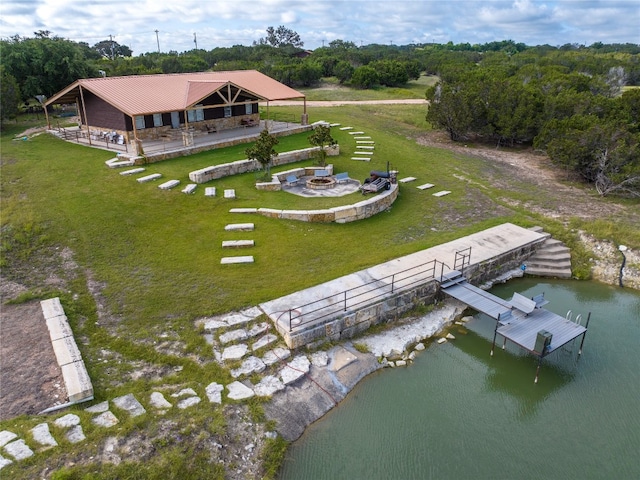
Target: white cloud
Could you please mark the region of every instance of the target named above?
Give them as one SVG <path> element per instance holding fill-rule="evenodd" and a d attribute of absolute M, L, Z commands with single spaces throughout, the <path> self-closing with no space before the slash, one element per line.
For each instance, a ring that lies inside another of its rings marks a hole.
<path fill-rule="evenodd" d="M 633 0 L 453 0 L 446 1 L 418 0 L 327 0 L 321 1 L 283 0 L 253 0 L 249 3 L 232 0 L 205 1 L 199 0 L 0 0 L 0 35 L 5 38 L 13 35 L 30 36 L 37 30 L 48 30 L 56 35 L 91 44 L 114 35 L 117 42 L 130 46 L 136 54 L 157 50 L 156 28 L 162 51 L 184 51 L 193 48 L 193 33 L 197 32 L 199 47 L 207 49 L 238 44 L 248 45 L 264 36 L 267 27 L 283 25 L 299 33 L 307 48 L 315 48 L 336 39 L 362 44 L 392 42 L 399 45 L 417 42 L 485 43 L 489 41 L 509 39 L 531 45 L 577 43 L 589 44 L 599 40 L 605 43 L 639 42 L 640 2 Z"/>

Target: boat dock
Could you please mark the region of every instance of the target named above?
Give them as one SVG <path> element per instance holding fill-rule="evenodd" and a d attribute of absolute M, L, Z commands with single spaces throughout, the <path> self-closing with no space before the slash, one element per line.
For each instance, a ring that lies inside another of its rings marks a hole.
<path fill-rule="evenodd" d="M 548 303 L 544 298 L 544 293 L 530 299 L 514 292 L 512 299 L 507 301 L 470 284 L 459 270 L 448 273 L 440 278 L 440 287 L 442 292 L 463 302 L 473 309 L 483 313 L 497 321 L 491 351 L 493 357 L 496 338 L 498 334 L 504 338 L 503 349 L 508 340 L 538 357 L 538 365 L 534 382 L 537 383 L 542 360 L 546 356 L 582 335 L 578 356 L 581 352 L 589 321 L 588 316 L 585 326 L 547 310 L 542 307 Z"/>

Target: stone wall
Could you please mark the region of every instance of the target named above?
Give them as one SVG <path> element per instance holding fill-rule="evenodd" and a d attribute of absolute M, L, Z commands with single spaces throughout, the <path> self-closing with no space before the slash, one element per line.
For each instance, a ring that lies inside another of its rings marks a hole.
<path fill-rule="evenodd" d="M 207 167 L 189 173 L 190 180 L 195 183 L 200 184 L 213 180 L 233 175 L 261 170 L 262 166 L 257 160 L 246 159 L 225 164 Z M 272 167 L 302 161 L 311 158 L 318 152 L 320 147 L 311 147 L 309 148 L 281 153 L 273 159 Z M 326 153 L 329 155 L 339 155 L 339 148 Z"/>
<path fill-rule="evenodd" d="M 333 341 L 350 338 L 363 332 L 372 326 L 396 320 L 400 316 L 414 307 L 418 304 L 430 305 L 444 298 L 437 281 L 432 279 L 411 289 L 389 296 L 378 302 L 363 307 L 355 311 L 348 311 L 339 316 L 302 331 L 290 332 L 276 324 L 276 328 L 290 348 L 297 348 L 313 342 L 322 340 Z M 499 255 L 487 261 L 472 265 L 465 269 L 465 275 L 470 282 L 475 285 L 484 283 L 518 267 L 533 253 L 539 244 L 531 244 Z"/>
<path fill-rule="evenodd" d="M 396 184 L 392 184 L 390 189 L 355 204 L 347 205 L 320 210 L 282 210 L 266 208 L 259 208 L 256 212 L 266 217 L 309 222 L 328 223 L 332 222 L 341 223 L 347 223 L 367 218 L 383 211 L 387 210 L 396 199 L 399 192 L 399 186 Z"/>

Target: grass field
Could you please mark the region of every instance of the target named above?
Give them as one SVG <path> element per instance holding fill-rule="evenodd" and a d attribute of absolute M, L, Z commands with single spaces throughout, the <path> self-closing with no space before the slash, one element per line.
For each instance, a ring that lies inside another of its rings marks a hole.
<path fill-rule="evenodd" d="M 97 400 L 124 393 L 141 394 L 150 390 L 154 382 L 142 379 L 122 384 L 113 381 L 141 363 L 181 367 L 180 378 L 166 377 L 161 382 L 229 382 L 229 373 L 212 362 L 213 353 L 193 324 L 196 318 L 240 309 L 507 221 L 526 226 L 538 224 L 560 231 L 561 225 L 515 205 L 540 200 L 534 188 L 516 188 L 506 191 L 481 183 L 491 166 L 485 161 L 418 145 L 414 139 L 427 129 L 425 107 L 413 105 L 364 105 L 349 107 L 309 108 L 310 121 L 326 120 L 362 130 L 377 142 L 371 163 L 350 161 L 356 142 L 347 132 L 331 129 L 342 150 L 339 157 L 329 157 L 336 171 L 363 180 L 372 169 L 385 170 L 388 163 L 401 177 L 414 176 L 418 182 L 400 186 L 400 194 L 392 208 L 369 219 L 347 224 L 316 224 L 229 213 L 230 208 L 251 207 L 314 209 L 361 201 L 359 192 L 339 199 L 306 199 L 281 192 L 265 192 L 255 189 L 256 173 L 243 174 L 207 183 L 218 188 L 217 198 L 204 197 L 204 186 L 199 186 L 195 196 L 157 189 L 158 183 L 140 184 L 103 164 L 113 154 L 62 141 L 44 133 L 24 141 L 11 140 L 24 126 L 10 128 L 1 134 L 2 168 L 2 268 L 31 289 L 22 299 L 60 296 L 77 338 L 85 339 L 80 346 L 94 384 Z M 191 170 L 244 158 L 246 145 L 208 152 L 149 165 L 146 173 L 162 173 L 164 179 L 179 179 L 184 186 Z M 222 240 L 255 239 L 254 264 L 220 265 L 221 258 L 230 254 L 221 247 Z M 67 248 L 81 267 L 63 287 L 48 283 L 39 268 L 52 267 L 64 278 L 63 266 L 54 259 Z M 373 97 L 420 98 L 431 79 L 425 78 L 403 91 L 365 92 Z M 99 324 L 95 299 L 87 285 L 88 280 L 100 286 L 100 296 L 115 322 Z M 306 134 L 280 139 L 279 151 L 307 147 Z M 182 346 L 179 354 L 158 351 L 155 346 L 169 333 Z M 414 187 L 428 182 L 453 193 L 439 199 Z M 224 232 L 227 223 L 254 222 L 256 231 L 248 233 Z M 310 93 L 309 99 L 339 99 L 342 89 L 328 89 Z M 116 352 L 121 361 L 105 363 L 99 360 L 104 350 Z M 299 115 L 299 109 L 284 107 L 273 110 L 283 115 Z M 236 189 L 237 199 L 223 199 L 221 191 L 230 188 Z M 312 164 L 312 160 L 276 168 L 272 172 Z M 349 92 L 349 99 L 358 99 L 359 92 Z M 479 180 L 475 182 L 462 181 L 460 177 Z"/>

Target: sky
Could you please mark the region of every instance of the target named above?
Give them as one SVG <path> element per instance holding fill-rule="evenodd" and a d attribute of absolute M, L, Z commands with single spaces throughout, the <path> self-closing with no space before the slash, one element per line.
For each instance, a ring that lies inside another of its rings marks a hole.
<path fill-rule="evenodd" d="M 150 52 L 188 51 L 196 47 L 207 50 L 236 45 L 249 46 L 266 35 L 266 27 L 282 25 L 298 33 L 306 48 L 312 50 L 339 39 L 360 45 L 377 44 L 405 45 L 415 43 L 461 43 L 480 44 L 493 41 L 510 40 L 528 45 L 551 45 L 607 43 L 640 43 L 640 0 L 303 0 L 0 0 L 0 36 L 4 39 L 14 36 L 33 37 L 35 31 L 48 30 L 53 35 L 92 45 L 103 40 L 111 39 L 132 49 L 134 55 Z"/>

